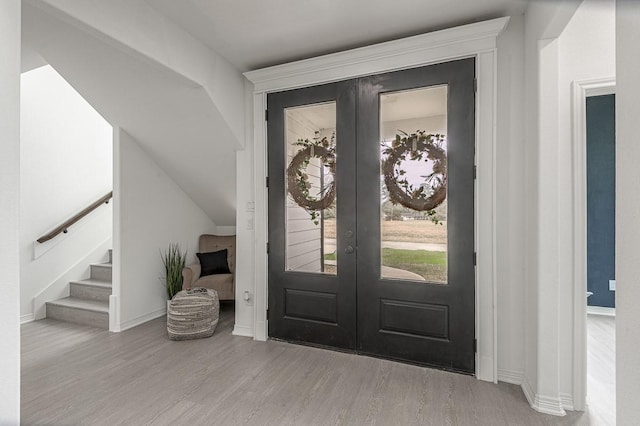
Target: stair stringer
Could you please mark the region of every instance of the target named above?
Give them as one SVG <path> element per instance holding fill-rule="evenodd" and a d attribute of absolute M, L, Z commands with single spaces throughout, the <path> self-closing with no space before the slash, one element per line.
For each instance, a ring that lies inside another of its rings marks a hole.
<path fill-rule="evenodd" d="M 80 277 L 88 277 L 91 264 L 106 262 L 108 259 L 108 249 L 110 249 L 113 239 L 109 237 L 92 250 L 83 258 L 79 260 L 66 271 L 53 281 L 49 285 L 33 297 L 33 307 L 34 317 L 36 320 L 46 318 L 46 312 L 45 308 L 46 302 L 66 297 L 70 295 L 70 289 L 69 282 L 80 279 Z"/>

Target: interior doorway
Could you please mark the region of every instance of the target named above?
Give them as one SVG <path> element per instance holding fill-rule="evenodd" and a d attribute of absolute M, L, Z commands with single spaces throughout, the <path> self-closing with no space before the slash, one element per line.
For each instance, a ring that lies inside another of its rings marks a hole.
<path fill-rule="evenodd" d="M 615 174 L 615 93 L 586 95 L 586 157 L 587 199 L 587 365 L 587 403 L 590 413 L 599 424 L 615 424 L 616 415 L 615 356 Z"/>
<path fill-rule="evenodd" d="M 573 405 L 576 410 L 586 410 L 597 417 L 602 424 L 615 424 L 615 321 L 613 308 L 595 306 L 607 296 L 590 300 L 595 292 L 611 292 L 609 280 L 615 280 L 615 270 L 614 235 L 605 236 L 615 227 L 615 180 L 615 150 L 611 152 L 611 145 L 615 149 L 615 76 L 595 79 L 574 81 L 572 90 L 574 190 L 573 204 L 574 218 L 574 343 L 573 347 L 574 395 Z M 607 277 L 603 285 L 600 271 L 588 273 L 602 261 L 599 257 L 608 258 L 602 267 Z M 607 397 L 599 398 L 596 386 L 608 381 L 608 390 L 601 388 Z M 597 120 L 587 119 L 587 107 L 589 103 L 591 117 L 594 112 L 601 116 Z M 599 372 L 590 366 L 596 366 L 605 378 L 597 379 L 588 375 Z M 605 244 L 612 248 L 605 254 L 597 255 Z M 590 208 L 604 210 L 600 213 L 588 212 Z M 588 136 L 597 136 L 589 142 L 595 147 L 588 146 Z M 608 123 L 598 122 L 608 114 Z M 603 236 L 599 238 L 597 233 L 607 229 Z M 597 144 L 606 144 L 608 148 L 598 147 Z M 603 205 L 598 207 L 593 205 L 594 201 Z M 606 140 L 596 144 L 596 139 Z"/>
<path fill-rule="evenodd" d="M 268 95 L 269 239 L 269 336 L 278 338 L 472 373 L 475 372 L 474 194 L 475 98 L 475 59 L 467 59 Z M 422 238 L 417 230 L 406 232 L 413 241 L 398 241 L 398 232 L 388 222 L 420 222 L 435 230 L 436 237 Z"/>

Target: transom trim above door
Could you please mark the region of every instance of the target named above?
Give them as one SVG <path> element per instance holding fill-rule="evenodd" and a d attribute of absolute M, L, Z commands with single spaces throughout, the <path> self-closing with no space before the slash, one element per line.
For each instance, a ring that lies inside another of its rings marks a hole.
<path fill-rule="evenodd" d="M 249 114 L 253 116 L 253 153 L 252 164 L 246 164 L 254 169 L 253 200 L 245 200 L 255 202 L 255 235 L 248 244 L 256 244 L 253 261 L 255 286 L 253 335 L 258 340 L 267 340 L 267 253 L 257 247 L 267 247 L 267 192 L 264 184 L 266 175 L 266 128 L 264 118 L 267 93 L 409 68 L 468 57 L 475 57 L 477 86 L 476 101 L 476 162 L 477 168 L 475 218 L 477 262 L 476 271 L 476 335 L 478 343 L 476 358 L 476 376 L 482 380 L 497 382 L 497 341 L 495 248 L 496 226 L 494 219 L 496 186 L 495 171 L 496 81 L 497 37 L 507 25 L 509 18 L 505 17 L 366 47 L 249 72 L 244 74 L 253 85 L 253 105 Z"/>

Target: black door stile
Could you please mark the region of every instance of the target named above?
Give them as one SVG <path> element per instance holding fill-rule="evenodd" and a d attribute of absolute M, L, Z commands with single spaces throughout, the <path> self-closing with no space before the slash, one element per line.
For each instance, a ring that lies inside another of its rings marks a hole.
<path fill-rule="evenodd" d="M 475 97 L 474 90 L 475 64 L 474 58 L 363 78 L 359 82 L 358 105 L 358 133 L 357 201 L 360 214 L 357 221 L 359 246 L 358 269 L 358 352 L 413 362 L 464 372 L 475 372 L 475 355 L 473 349 L 475 334 L 475 271 L 473 263 L 474 241 L 474 180 L 473 176 L 474 150 Z M 447 110 L 448 120 L 447 140 L 448 146 L 448 283 L 444 285 L 381 278 L 380 221 L 380 190 L 379 186 L 380 150 L 367 148 L 379 144 L 379 94 L 447 84 L 448 90 Z"/>
<path fill-rule="evenodd" d="M 331 347 L 464 372 L 475 372 L 474 335 L 475 331 L 474 208 L 475 94 L 474 90 L 475 60 L 471 58 L 446 63 L 268 95 L 269 246 L 269 336 L 281 339 Z M 380 166 L 380 94 L 439 85 L 447 85 L 448 229 L 448 278 L 445 284 L 381 278 Z M 285 271 L 285 184 L 284 117 L 286 108 L 336 101 L 337 263 L 337 275 Z"/>
<path fill-rule="evenodd" d="M 355 159 L 355 81 L 346 81 L 268 95 L 269 120 L 268 125 L 268 167 L 270 180 L 268 213 L 269 217 L 269 306 L 270 312 L 269 335 L 283 339 L 351 350 L 355 350 L 356 334 L 355 320 L 356 286 L 355 253 L 345 253 L 346 245 L 355 246 L 355 197 L 347 195 L 355 193 L 355 170 L 352 165 Z M 338 266 L 337 275 L 305 273 L 285 270 L 285 169 L 284 135 L 285 109 L 336 101 L 336 143 L 337 221 L 337 240 Z M 354 236 L 347 237 L 349 230 Z"/>

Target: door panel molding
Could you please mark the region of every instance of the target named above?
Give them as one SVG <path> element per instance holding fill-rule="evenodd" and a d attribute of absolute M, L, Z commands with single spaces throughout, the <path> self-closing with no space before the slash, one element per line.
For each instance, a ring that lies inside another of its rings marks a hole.
<path fill-rule="evenodd" d="M 265 250 L 267 239 L 267 192 L 264 184 L 267 170 L 265 109 L 267 93 L 425 65 L 468 57 L 475 57 L 477 85 L 476 102 L 476 159 L 477 171 L 475 207 L 475 223 L 477 260 L 476 275 L 476 337 L 478 341 L 478 352 L 476 356 L 476 376 L 481 380 L 497 382 L 497 340 L 496 247 L 495 204 L 496 182 L 495 172 L 497 37 L 507 25 L 509 18 L 505 17 L 394 41 L 249 72 L 244 74 L 253 85 L 253 103 L 248 102 L 247 115 L 253 118 L 253 128 L 247 130 L 248 144 L 252 145 L 254 174 L 253 187 L 253 200 L 255 204 L 254 235 L 249 234 L 244 244 L 249 247 L 256 246 L 252 257 L 243 259 L 254 272 L 253 283 L 238 283 L 236 291 L 253 290 L 254 297 L 253 312 L 248 314 L 245 309 L 236 309 L 236 324 L 245 323 L 248 316 L 253 317 L 253 333 L 256 340 L 267 340 L 267 255 Z"/>
<path fill-rule="evenodd" d="M 430 303 L 409 302 L 400 300 L 384 299 L 380 299 L 380 308 L 381 314 L 380 331 L 384 333 L 395 333 L 409 335 L 415 337 L 449 341 L 449 306 Z M 412 314 L 412 321 L 407 321 L 404 323 L 399 323 L 393 313 L 394 309 L 410 310 Z"/>
<path fill-rule="evenodd" d="M 285 318 L 294 318 L 327 323 L 333 325 L 337 325 L 337 295 L 330 293 L 292 289 L 285 289 L 285 305 L 284 310 Z M 304 307 L 304 310 L 297 312 L 300 307 Z"/>

